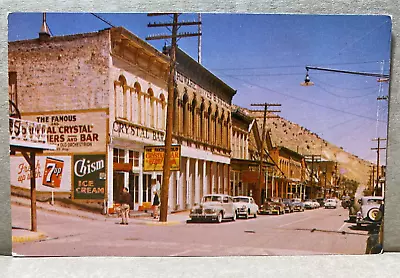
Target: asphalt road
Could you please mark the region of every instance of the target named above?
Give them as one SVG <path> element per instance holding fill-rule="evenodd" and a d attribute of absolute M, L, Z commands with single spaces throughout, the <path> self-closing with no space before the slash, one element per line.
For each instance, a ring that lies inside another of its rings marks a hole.
<path fill-rule="evenodd" d="M 324 254 L 364 254 L 368 232 L 364 230 L 358 230 L 350 223 L 344 222 L 347 218 L 347 210 L 342 208 L 332 209 L 324 209 L 319 209 L 276 216 L 260 215 L 254 219 L 239 219 L 234 222 L 227 221 L 220 224 L 214 223 L 185 223 L 188 218 L 187 213 L 176 214 L 169 216 L 170 225 L 161 225 L 152 219 L 130 219 L 130 224 L 126 226 L 119 225 L 119 219 L 98 217 L 98 220 L 86 219 L 73 216 L 60 215 L 50 212 L 38 211 L 38 230 L 46 234 L 47 238 L 41 241 L 20 243 L 13 243 L 13 252 L 21 255 L 36 256 L 227 256 L 250 255 L 301 255 Z M 17 206 L 12 206 L 13 227 L 29 228 L 29 208 Z"/>

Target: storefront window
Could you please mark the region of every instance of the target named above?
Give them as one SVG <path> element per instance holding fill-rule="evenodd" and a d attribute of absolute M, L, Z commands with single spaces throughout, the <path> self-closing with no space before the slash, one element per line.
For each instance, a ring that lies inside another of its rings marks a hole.
<path fill-rule="evenodd" d="M 113 153 L 113 162 L 120 163 L 124 163 L 125 151 L 126 150 L 114 148 Z"/>
<path fill-rule="evenodd" d="M 139 167 L 139 159 L 140 153 L 137 151 L 129 151 L 129 164 L 130 162 L 133 166 L 134 167 Z"/>
<path fill-rule="evenodd" d="M 151 202 L 151 175 L 145 174 L 143 176 L 143 202 Z"/>

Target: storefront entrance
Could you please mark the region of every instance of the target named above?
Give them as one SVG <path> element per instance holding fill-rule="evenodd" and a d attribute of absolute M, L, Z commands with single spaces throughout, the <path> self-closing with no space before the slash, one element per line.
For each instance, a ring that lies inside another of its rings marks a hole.
<path fill-rule="evenodd" d="M 113 195 L 113 200 L 114 202 L 118 202 L 122 191 L 124 186 L 124 172 L 118 172 L 114 171 L 113 176 L 113 190 L 114 194 Z"/>

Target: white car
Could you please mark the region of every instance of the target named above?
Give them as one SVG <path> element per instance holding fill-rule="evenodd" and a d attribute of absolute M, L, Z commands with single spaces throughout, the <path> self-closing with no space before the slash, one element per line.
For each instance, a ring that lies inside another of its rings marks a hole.
<path fill-rule="evenodd" d="M 314 199 L 312 201 L 314 205 L 314 208 L 320 208 L 320 205 L 318 201 Z"/>
<path fill-rule="evenodd" d="M 236 215 L 238 219 L 241 215 L 242 216 L 247 219 L 250 215 L 254 215 L 252 216 L 256 219 L 258 210 L 258 205 L 257 205 L 252 197 L 244 196 L 235 196 L 237 197 L 233 197 L 233 200 L 236 211 Z"/>
<path fill-rule="evenodd" d="M 304 203 L 304 208 L 307 209 L 314 209 L 315 207 L 315 205 L 313 201 L 308 199 L 308 201 L 307 199 Z"/>
<path fill-rule="evenodd" d="M 325 209 L 332 208 L 336 209 L 337 207 L 337 203 L 335 199 L 327 199 L 324 205 Z"/>
<path fill-rule="evenodd" d="M 190 212 L 189 216 L 193 222 L 198 221 L 204 220 L 215 221 L 221 223 L 223 219 L 230 219 L 235 222 L 236 218 L 236 212 L 232 197 L 228 195 L 222 194 L 210 194 L 202 197 L 201 204 L 193 206 Z"/>

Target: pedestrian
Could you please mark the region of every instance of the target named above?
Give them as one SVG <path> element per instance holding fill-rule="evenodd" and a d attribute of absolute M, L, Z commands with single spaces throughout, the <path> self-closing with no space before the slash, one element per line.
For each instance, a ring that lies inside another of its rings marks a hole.
<path fill-rule="evenodd" d="M 121 212 L 121 214 L 122 220 L 120 224 L 123 225 L 128 225 L 128 221 L 130 208 L 131 200 L 131 196 L 128 192 L 128 190 L 125 186 L 120 196 Z"/>
<path fill-rule="evenodd" d="M 154 191 L 153 208 L 153 216 L 155 220 L 158 216 L 158 208 L 160 203 L 157 191 Z"/>

